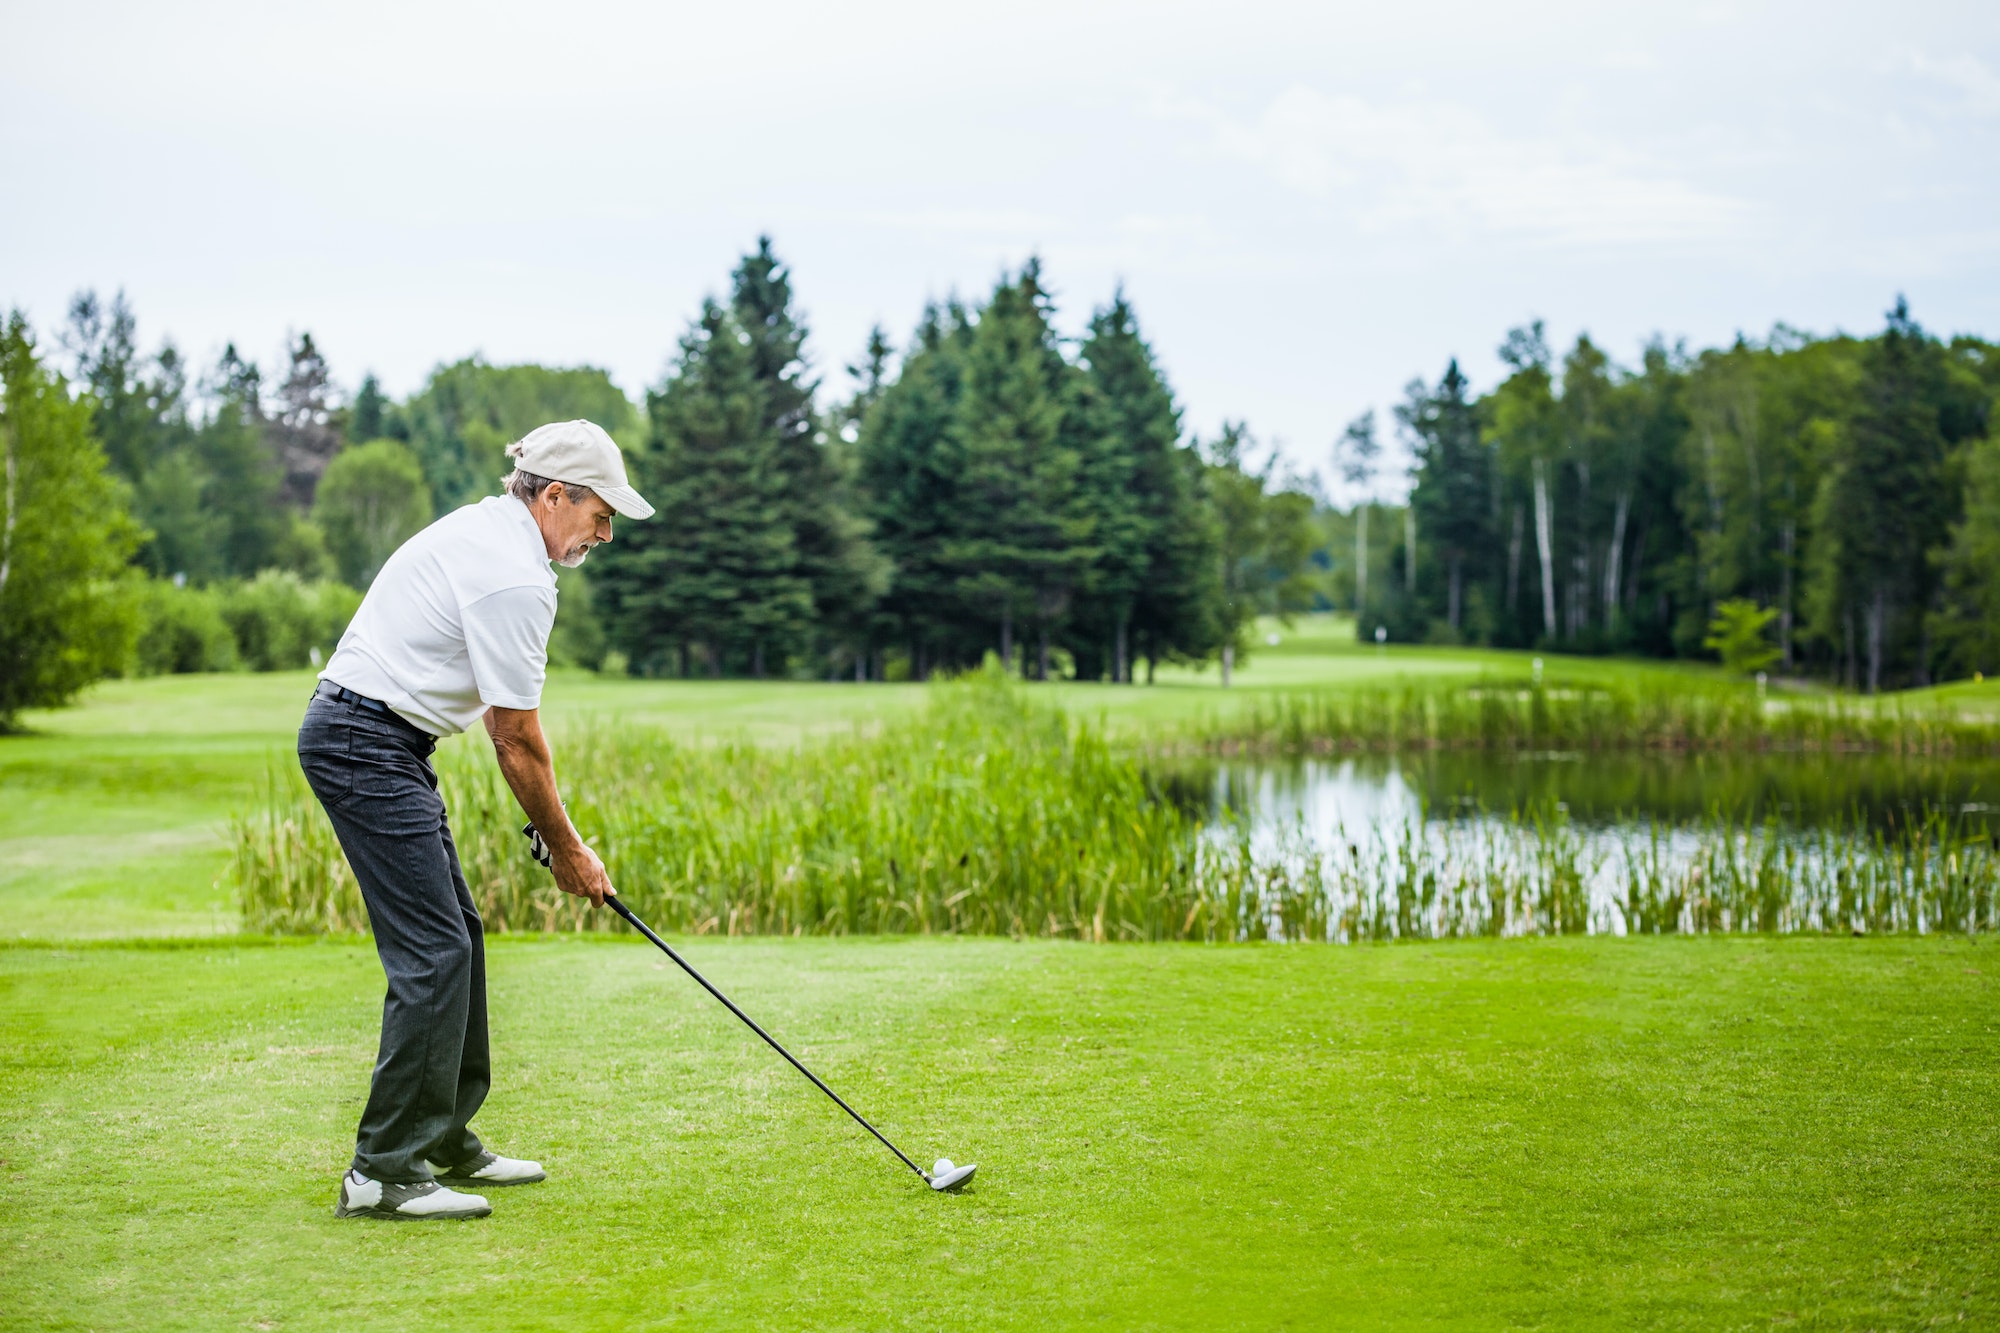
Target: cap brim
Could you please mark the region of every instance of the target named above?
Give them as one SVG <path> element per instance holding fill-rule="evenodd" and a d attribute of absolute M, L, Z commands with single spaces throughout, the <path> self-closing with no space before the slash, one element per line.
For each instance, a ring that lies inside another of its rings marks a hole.
<path fill-rule="evenodd" d="M 593 491 L 610 505 L 618 515 L 629 519 L 643 520 L 651 517 L 655 512 L 654 508 L 629 486 L 593 487 Z"/>

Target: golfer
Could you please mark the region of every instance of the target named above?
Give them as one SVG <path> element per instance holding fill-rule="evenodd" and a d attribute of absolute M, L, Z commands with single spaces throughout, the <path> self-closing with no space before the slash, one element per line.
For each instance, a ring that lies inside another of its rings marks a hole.
<path fill-rule="evenodd" d="M 490 1214 L 485 1197 L 455 1188 L 530 1184 L 546 1178 L 539 1163 L 495 1155 L 469 1127 L 491 1085 L 481 921 L 463 877 L 430 758 L 439 738 L 460 733 L 483 717 L 505 779 L 548 846 L 558 887 L 599 907 L 613 889 L 600 858 L 581 840 L 562 807 L 538 713 L 558 595 L 550 561 L 577 567 L 594 546 L 612 540 L 612 516 L 646 519 L 654 510 L 629 486 L 619 449 L 604 429 L 581 420 L 542 426 L 508 449 L 516 468 L 504 481 L 505 493 L 456 510 L 410 539 L 386 562 L 322 673 L 299 732 L 299 761 L 357 877 L 387 981 L 379 1051 L 350 1169 L 341 1180 L 336 1217 L 456 1219 Z"/>

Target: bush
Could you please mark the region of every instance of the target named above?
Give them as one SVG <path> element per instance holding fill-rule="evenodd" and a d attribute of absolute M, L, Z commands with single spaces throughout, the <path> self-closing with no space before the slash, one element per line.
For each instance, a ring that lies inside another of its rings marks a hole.
<path fill-rule="evenodd" d="M 133 666 L 138 675 L 229 671 L 237 668 L 239 661 L 235 637 L 222 612 L 222 596 L 219 590 L 177 586 L 168 580 L 146 580 L 139 590 L 141 628 Z"/>
<path fill-rule="evenodd" d="M 242 665 L 259 671 L 294 669 L 324 662 L 360 604 L 361 594 L 332 580 L 308 583 L 289 571 L 266 570 L 253 580 L 221 590 L 220 611 L 233 635 Z"/>

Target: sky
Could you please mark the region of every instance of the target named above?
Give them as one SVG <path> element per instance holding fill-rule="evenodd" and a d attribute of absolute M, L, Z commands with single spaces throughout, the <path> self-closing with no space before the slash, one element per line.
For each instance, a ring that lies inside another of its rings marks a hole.
<path fill-rule="evenodd" d="M 1765 335 L 1779 321 L 1812 332 L 1873 332 L 1900 292 L 1932 331 L 2000 334 L 2000 4 L 1896 4 L 1091 3 L 427 4 L 0 3 L 0 301 L 52 332 L 76 290 L 126 291 L 149 347 L 166 335 L 203 364 L 231 340 L 270 371 L 291 332 L 310 330 L 350 391 L 370 371 L 399 397 L 459 357 L 603 366 L 635 398 L 659 381 L 688 322 L 762 232 L 791 266 L 824 394 L 834 396 L 877 321 L 901 344 L 929 299 L 982 297 L 1002 274 L 1038 255 L 1069 335 L 1122 283 L 1197 434 L 1238 418 L 1298 472 L 1322 471 L 1345 423 L 1371 408 L 1384 418 L 1414 376 L 1435 380 L 1453 356 L 1480 389 L 1497 380 L 1506 329 L 1539 317 L 1559 350 L 1584 332 L 1628 365 L 1655 334 L 1696 347 Z"/>

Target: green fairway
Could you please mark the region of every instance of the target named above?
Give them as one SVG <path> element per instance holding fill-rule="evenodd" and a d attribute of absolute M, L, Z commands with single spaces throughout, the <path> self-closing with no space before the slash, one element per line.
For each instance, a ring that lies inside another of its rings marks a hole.
<path fill-rule="evenodd" d="M 970 1193 L 936 1197 L 647 946 L 628 942 L 498 942 L 492 952 L 498 1086 L 479 1124 L 494 1146 L 545 1160 L 547 1185 L 494 1193 L 495 1216 L 477 1223 L 415 1226 L 334 1221 L 330 1206 L 371 1064 L 381 974 L 365 944 L 0 950 L 0 1130 L 9 1182 L 0 1323 L 46 1329 L 672 1328 L 1907 1327 L 2000 1320 L 2000 1036 L 1992 945 L 1957 940 L 1589 940 L 1400 947 L 1113 947 L 964 940 L 691 942 L 692 958 L 918 1157 L 980 1162 Z"/>
<path fill-rule="evenodd" d="M 51 941 L 0 950 L 0 1152 L 11 1188 L 0 1271 L 0 1327 L 83 1329 L 518 1327 L 1893 1327 L 2000 1320 L 1992 1254 L 2000 1236 L 2000 1032 L 1989 943 L 1960 939 L 1574 939 L 1393 947 L 1090 946 L 961 939 L 690 940 L 691 955 L 916 1156 L 982 1163 L 972 1192 L 935 1197 L 653 952 L 626 939 L 495 940 L 491 949 L 499 1086 L 479 1124 L 498 1148 L 545 1159 L 547 1185 L 497 1193 L 494 1218 L 441 1228 L 334 1222 L 330 1208 L 372 1062 L 382 976 L 366 942 L 243 942 L 223 869 L 225 824 L 267 772 L 286 770 L 311 677 L 296 673 L 111 681 L 0 744 L 0 938 Z M 1524 670 L 1526 654 L 1355 646 L 1346 622 L 1308 619 L 1265 646 L 1226 693 L 1210 674 L 1165 671 L 1151 689 L 1055 684 L 1044 693 L 1118 731 L 1212 716 L 1285 690 Z M 546 701 L 555 730 L 592 720 L 781 744 L 905 715 L 925 698 L 920 685 L 638 681 L 555 672 Z M 1585 680 L 1699 669 L 1562 658 L 1549 668 Z M 1973 685 L 1952 698 L 1974 708 L 2000 695 Z"/>

